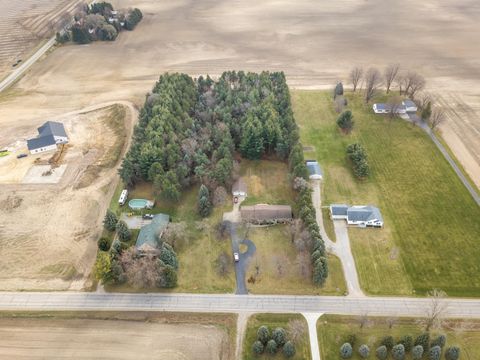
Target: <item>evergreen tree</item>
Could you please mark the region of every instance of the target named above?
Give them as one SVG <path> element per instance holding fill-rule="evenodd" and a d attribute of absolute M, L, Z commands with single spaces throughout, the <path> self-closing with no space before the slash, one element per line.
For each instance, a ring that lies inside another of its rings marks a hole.
<path fill-rule="evenodd" d="M 115 213 L 108 209 L 106 214 L 104 218 L 103 225 L 104 223 L 104 228 L 109 231 L 114 231 L 116 228 L 116 224 L 117 226 L 118 219 Z"/>
<path fill-rule="evenodd" d="M 353 116 L 351 111 L 350 110 L 346 110 L 338 117 L 337 122 L 338 127 L 344 131 L 346 133 L 350 133 L 354 125 Z"/>
<path fill-rule="evenodd" d="M 322 257 L 316 261 L 314 265 L 313 277 L 313 281 L 316 285 L 323 286 L 328 276 L 328 266 L 326 257 Z"/>
<path fill-rule="evenodd" d="M 432 347 L 431 348 L 429 351 L 429 360 L 440 360 L 441 355 L 441 351 L 442 351 L 440 346 L 437 345 Z"/>
<path fill-rule="evenodd" d="M 285 330 L 283 328 L 277 327 L 272 332 L 272 339 L 276 342 L 278 346 L 282 346 L 285 344 L 287 335 Z"/>
<path fill-rule="evenodd" d="M 287 341 L 284 345 L 282 350 L 283 354 L 286 358 L 290 358 L 294 356 L 296 352 L 295 346 L 294 345 L 291 341 Z"/>
<path fill-rule="evenodd" d="M 121 220 L 117 222 L 116 229 L 118 237 L 120 240 L 120 241 L 124 242 L 129 241 L 131 237 L 131 233 L 127 225 L 124 221 Z"/>
<path fill-rule="evenodd" d="M 278 348 L 278 346 L 274 339 L 272 339 L 267 342 L 266 349 L 267 353 L 271 354 L 272 355 L 276 353 Z"/>
<path fill-rule="evenodd" d="M 391 350 L 395 344 L 394 345 L 394 340 L 392 336 L 384 336 L 381 341 L 381 345 L 385 345 L 388 350 Z"/>
<path fill-rule="evenodd" d="M 178 270 L 178 262 L 176 254 L 173 249 L 170 245 L 164 242 L 162 245 L 162 247 L 159 258 L 165 265 L 169 265 L 176 270 Z"/>
<path fill-rule="evenodd" d="M 270 331 L 268 327 L 263 325 L 264 326 L 260 326 L 257 331 L 257 339 L 265 345 L 267 344 L 268 340 L 270 340 Z"/>
<path fill-rule="evenodd" d="M 405 358 L 405 349 L 403 345 L 404 344 L 398 344 L 392 347 L 392 357 L 396 360 L 404 360 Z"/>
<path fill-rule="evenodd" d="M 386 360 L 388 356 L 388 350 L 386 346 L 384 345 L 380 345 L 376 350 L 376 356 L 378 360 Z"/>
<path fill-rule="evenodd" d="M 412 336 L 406 335 L 408 336 L 403 336 L 399 341 L 398 343 L 404 345 L 405 350 L 407 353 L 411 351 L 413 344 L 413 340 Z"/>
<path fill-rule="evenodd" d="M 445 353 L 445 359 L 448 360 L 458 360 L 460 356 L 460 350 L 458 347 L 454 346 L 447 348 L 446 352 Z"/>
<path fill-rule="evenodd" d="M 176 269 L 172 266 L 168 265 L 166 265 L 161 268 L 160 281 L 159 287 L 164 288 L 172 288 L 176 287 L 177 283 L 177 273 Z"/>
<path fill-rule="evenodd" d="M 352 357 L 353 355 L 353 349 L 350 343 L 344 343 L 340 348 L 340 355 L 342 359 L 348 359 Z"/>
<path fill-rule="evenodd" d="M 369 347 L 365 344 L 363 344 L 359 347 L 358 351 L 359 355 L 363 358 L 368 358 L 370 351 Z"/>
<path fill-rule="evenodd" d="M 258 355 L 262 354 L 264 350 L 264 346 L 261 341 L 258 341 L 258 340 L 254 342 L 252 346 L 252 350 L 254 354 Z"/>
<path fill-rule="evenodd" d="M 417 345 L 413 347 L 412 352 L 412 356 L 413 360 L 418 360 L 422 359 L 424 351 L 423 347 L 421 345 Z"/>
<path fill-rule="evenodd" d="M 262 156 L 264 149 L 263 139 L 262 132 L 262 127 L 258 119 L 252 115 L 247 118 L 247 119 L 243 127 L 242 135 L 242 139 L 240 145 L 240 150 L 242 154 L 245 158 L 254 160 L 258 159 Z"/>
<path fill-rule="evenodd" d="M 212 209 L 212 205 L 210 200 L 210 196 L 208 188 L 204 185 L 202 184 L 199 189 L 198 198 L 198 210 L 199 214 L 203 217 L 207 217 L 210 214 Z"/>
<path fill-rule="evenodd" d="M 415 340 L 414 345 L 420 345 L 423 347 L 424 351 L 428 351 L 429 350 L 430 338 L 430 334 L 427 332 L 425 332 L 417 337 Z"/>

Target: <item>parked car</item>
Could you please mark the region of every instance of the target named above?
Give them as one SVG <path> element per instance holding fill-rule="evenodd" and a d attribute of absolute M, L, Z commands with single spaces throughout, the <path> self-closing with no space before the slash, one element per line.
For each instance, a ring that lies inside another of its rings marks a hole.
<path fill-rule="evenodd" d="M 27 154 L 23 153 L 16 156 L 18 157 L 16 158 L 20 159 L 29 156 Z"/>
<path fill-rule="evenodd" d="M 239 255 L 236 251 L 233 255 L 234 257 L 234 261 L 237 262 L 239 261 Z"/>
<path fill-rule="evenodd" d="M 143 214 L 142 217 L 144 219 L 151 219 L 149 220 L 153 219 L 154 215 L 152 214 Z"/>

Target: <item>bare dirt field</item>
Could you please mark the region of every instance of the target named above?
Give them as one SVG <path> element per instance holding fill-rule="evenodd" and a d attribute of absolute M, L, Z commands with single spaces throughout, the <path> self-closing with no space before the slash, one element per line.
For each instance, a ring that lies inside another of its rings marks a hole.
<path fill-rule="evenodd" d="M 404 69 L 413 69 L 427 77 L 429 91 L 438 95 L 450 114 L 449 121 L 441 127 L 445 139 L 472 178 L 480 186 L 480 47 L 475 45 L 480 31 L 480 2 L 472 0 L 433 0 L 419 1 L 348 0 L 340 2 L 308 0 L 294 1 L 282 0 L 246 1 L 180 0 L 175 2 L 163 0 L 115 0 L 116 7 L 138 6 L 146 17 L 134 31 L 122 33 L 115 42 L 97 43 L 83 46 L 71 45 L 59 48 L 38 64 L 8 93 L 0 96 L 0 123 L 3 135 L 8 135 L 10 129 L 26 125 L 34 118 L 70 111 L 100 102 L 121 99 L 134 101 L 139 105 L 160 73 L 167 71 L 182 71 L 192 75 L 205 74 L 218 75 L 225 70 L 236 69 L 253 70 L 285 70 L 289 84 L 297 88 L 316 88 L 329 87 L 337 80 L 346 78 L 351 68 L 356 65 L 384 67 L 388 63 L 399 62 Z"/>
<path fill-rule="evenodd" d="M 7 175 L 0 177 L 0 216 L 2 220 L 0 227 L 0 289 L 5 290 L 32 289 L 81 289 L 85 284 L 96 256 L 96 242 L 101 226 L 102 216 L 109 201 L 117 178 L 115 168 L 127 143 L 126 138 L 131 131 L 132 118 L 137 114 L 118 105 L 101 110 L 75 113 L 55 119 L 64 122 L 70 141 L 67 150 L 59 165 L 50 176 L 42 176 L 36 168 L 40 165 L 29 166 L 38 155 L 18 159 L 12 154 L 0 159 L 0 173 Z M 53 153 L 46 153 L 40 158 L 51 157 Z M 49 184 L 43 178 L 53 177 Z M 15 163 L 28 164 L 16 167 Z"/>
<path fill-rule="evenodd" d="M 13 64 L 19 59 L 23 59 L 43 40 L 53 35 L 54 33 L 52 25 L 60 16 L 66 12 L 71 12 L 80 0 L 30 0 L 22 1 L 0 0 L 0 79 L 11 69 Z"/>
<path fill-rule="evenodd" d="M 115 319 L 35 318 L 0 318 L 0 357 L 7 359 L 134 359 L 207 360 L 230 360 L 229 331 L 221 325 L 207 322 L 185 321 L 178 322 L 167 319 L 156 319 L 140 320 L 135 317 L 125 320 Z"/>

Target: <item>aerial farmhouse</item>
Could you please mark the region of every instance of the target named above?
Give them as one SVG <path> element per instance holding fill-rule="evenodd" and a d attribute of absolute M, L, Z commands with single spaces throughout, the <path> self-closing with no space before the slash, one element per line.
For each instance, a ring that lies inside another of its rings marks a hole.
<path fill-rule="evenodd" d="M 159 247 L 161 238 L 163 234 L 169 223 L 170 219 L 169 215 L 163 214 L 156 214 L 150 223 L 142 227 L 137 238 L 135 246 L 136 250 L 145 253 L 154 253 L 159 251 Z"/>
<path fill-rule="evenodd" d="M 376 114 L 389 114 L 393 111 L 397 114 L 415 113 L 418 109 L 416 105 L 413 101 L 409 99 L 404 99 L 401 104 L 395 107 L 387 103 L 376 103 L 373 105 L 373 109 Z"/>
<path fill-rule="evenodd" d="M 383 227 L 384 222 L 381 214 L 379 209 L 371 205 L 363 206 L 351 206 L 344 204 L 333 204 L 330 206 L 331 218 L 334 220 L 346 220 L 348 225 L 352 225 L 360 227 Z"/>
<path fill-rule="evenodd" d="M 53 150 L 56 150 L 58 144 L 63 144 L 68 143 L 68 138 L 63 124 L 58 122 L 49 121 L 37 129 L 39 134 L 36 138 L 34 138 L 27 140 L 27 147 L 31 154 L 35 154 Z"/>

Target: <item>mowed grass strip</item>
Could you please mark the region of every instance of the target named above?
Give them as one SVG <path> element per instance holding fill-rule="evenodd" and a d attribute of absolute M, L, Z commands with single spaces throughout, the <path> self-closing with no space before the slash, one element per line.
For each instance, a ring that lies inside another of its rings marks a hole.
<path fill-rule="evenodd" d="M 316 156 L 325 172 L 325 183 L 322 200 L 324 205 L 336 202 L 344 202 L 352 204 L 374 204 L 380 207 L 385 221 L 385 229 L 353 229 L 349 232 L 362 286 L 369 294 L 424 294 L 432 288 L 440 288 L 452 296 L 480 296 L 480 220 L 480 209 L 431 140 L 422 130 L 400 119 L 391 120 L 374 114 L 370 106 L 365 105 L 360 97 L 349 93 L 347 98 L 355 119 L 355 127 L 351 134 L 343 135 L 336 126 L 337 113 L 333 109 L 331 91 L 292 91 L 292 98 L 296 120 L 301 130 L 301 138 L 304 145 L 314 147 Z M 346 145 L 357 141 L 367 149 L 372 174 L 368 180 L 360 181 L 354 177 L 345 153 Z"/>
<path fill-rule="evenodd" d="M 268 355 L 265 353 L 259 356 L 254 354 L 252 350 L 252 345 L 256 340 L 258 328 L 263 325 L 269 326 L 270 332 L 277 327 L 281 327 L 288 331 L 288 325 L 290 321 L 299 320 L 304 324 L 304 333 L 301 339 L 295 343 L 296 352 L 295 356 L 289 359 L 296 360 L 307 360 L 311 359 L 310 345 L 308 335 L 308 328 L 307 323 L 304 317 L 298 314 L 255 314 L 250 317 L 247 324 L 247 328 L 243 344 L 243 353 L 242 358 L 243 360 L 276 359 L 285 359 L 280 349 L 274 356 Z"/>
<path fill-rule="evenodd" d="M 394 322 L 391 329 L 387 321 L 391 320 L 387 318 L 375 317 L 368 318 L 367 324 L 360 328 L 360 319 L 356 317 L 351 317 L 335 315 L 324 315 L 318 321 L 317 325 L 319 346 L 322 359 L 340 359 L 339 350 L 341 346 L 346 340 L 347 336 L 352 334 L 356 335 L 357 340 L 354 346 L 354 354 L 352 360 L 361 359 L 358 353 L 358 347 L 363 344 L 367 344 L 370 349 L 370 359 L 375 359 L 375 351 L 384 336 L 393 336 L 396 341 L 403 336 L 409 335 L 415 337 L 421 334 L 424 329 L 418 325 L 415 319 L 390 319 Z M 468 360 L 476 360 L 480 358 L 480 322 L 472 320 L 453 320 L 445 323 L 444 329 L 436 329 L 431 332 L 431 337 L 432 341 L 438 335 L 443 334 L 447 336 L 447 342 L 444 349 L 450 346 L 459 346 L 461 350 L 461 359 Z M 411 352 L 404 359 L 411 360 Z M 429 358 L 425 354 L 423 358 Z"/>
<path fill-rule="evenodd" d="M 300 295 L 343 295 L 347 291 L 340 260 L 332 255 L 328 257 L 329 275 L 324 286 L 320 287 L 313 284 L 311 272 L 311 262 L 309 253 L 303 254 L 298 251 L 292 241 L 288 225 L 276 225 L 267 227 L 251 227 L 247 235 L 255 244 L 256 250 L 248 265 L 246 279 L 254 278 L 256 282 L 247 282 L 247 289 L 254 294 L 277 294 Z"/>

